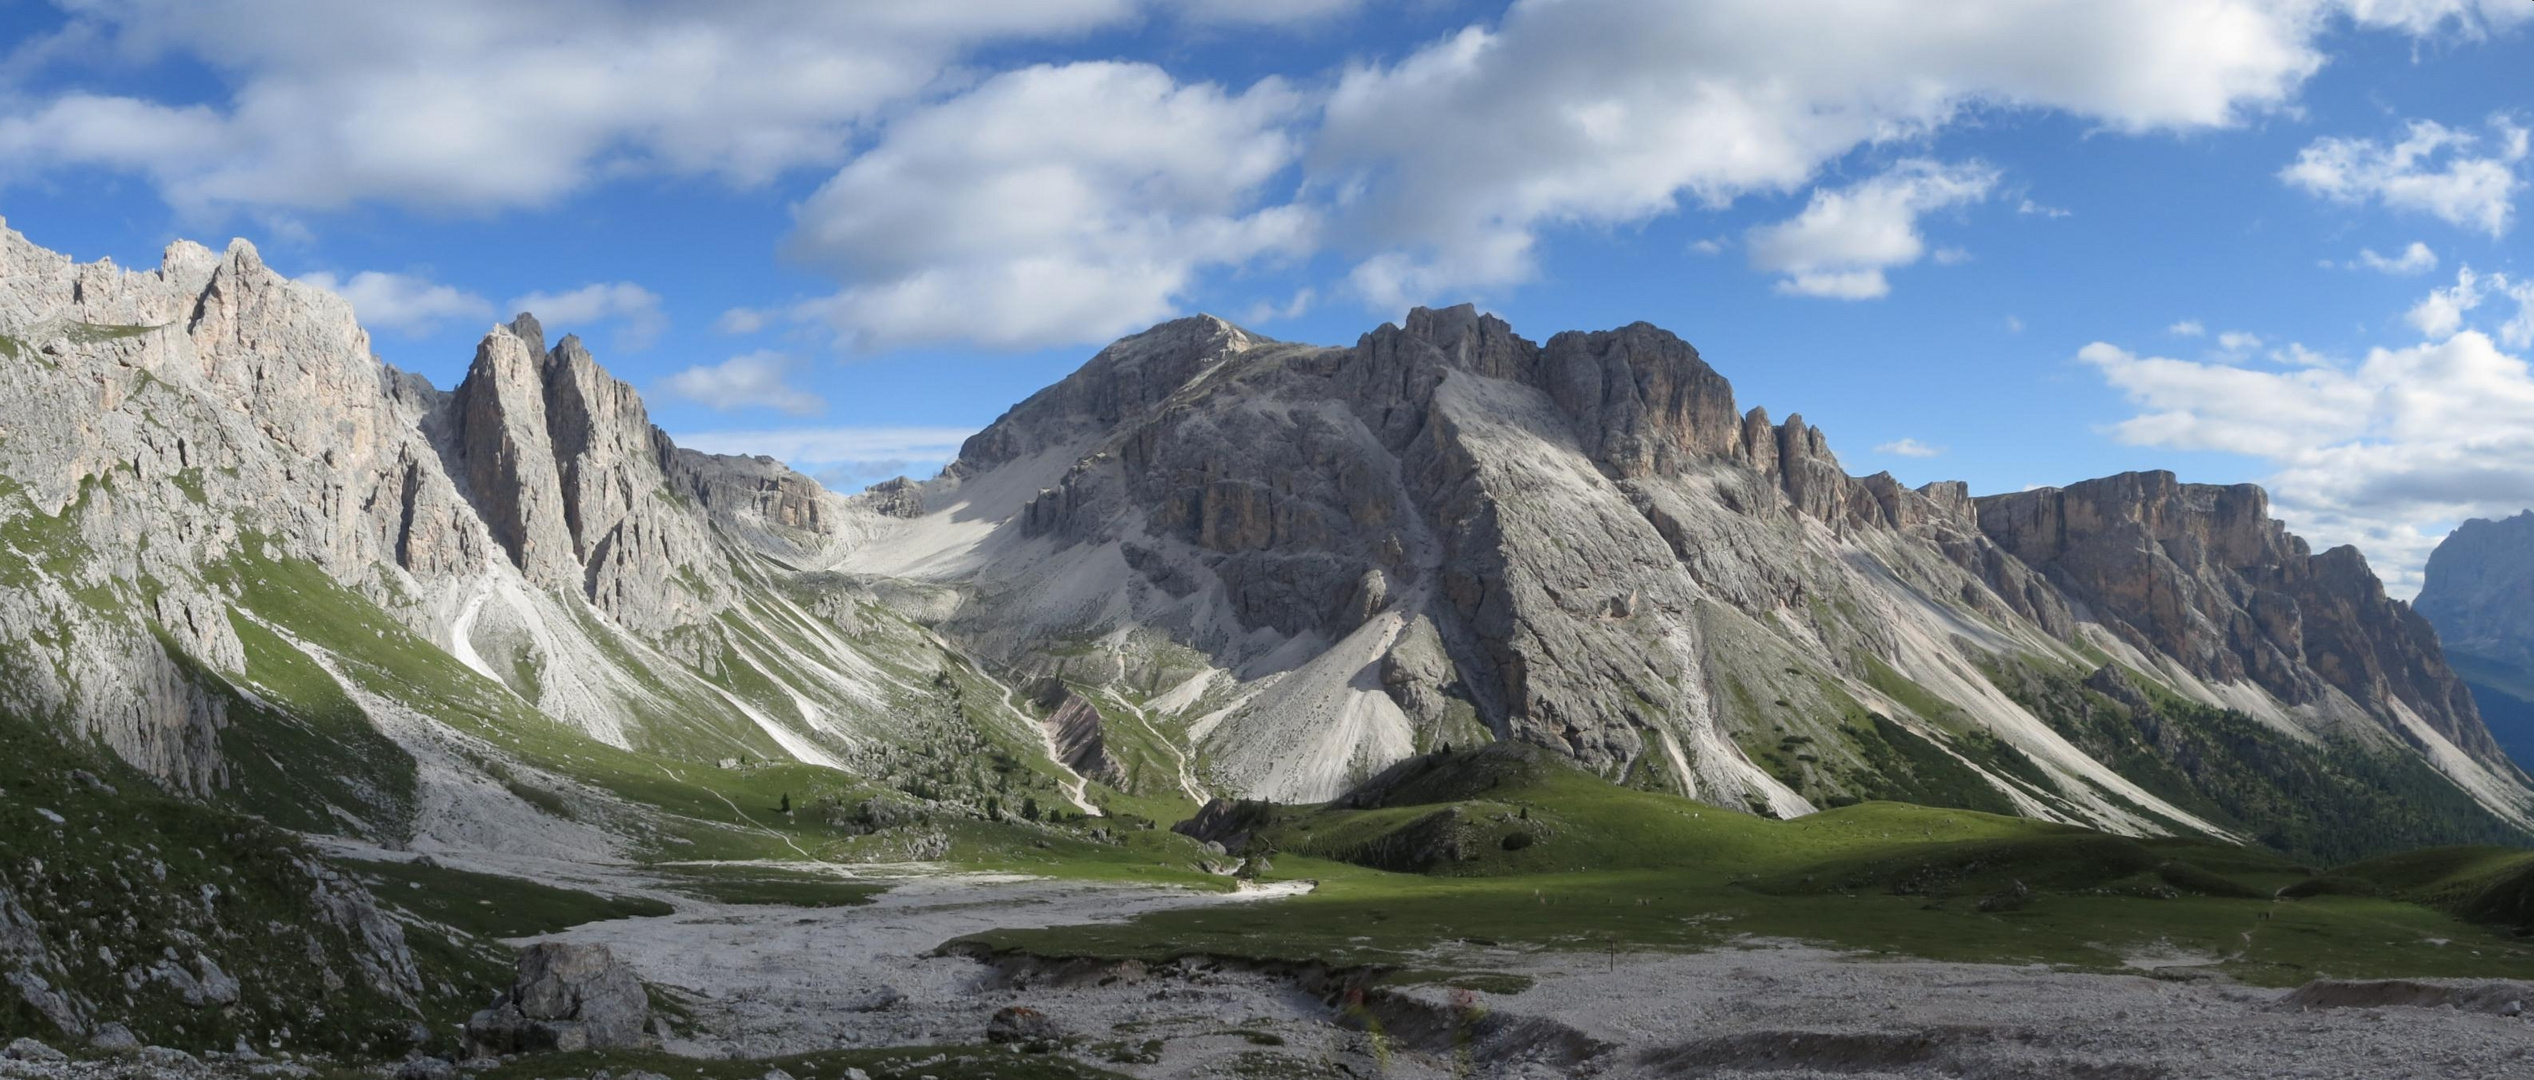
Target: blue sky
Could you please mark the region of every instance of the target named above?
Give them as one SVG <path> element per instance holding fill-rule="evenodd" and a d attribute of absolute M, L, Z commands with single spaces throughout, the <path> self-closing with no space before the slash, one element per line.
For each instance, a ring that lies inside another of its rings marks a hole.
<path fill-rule="evenodd" d="M 1527 0 L 1519 3 L 1179 0 L 980 0 L 970 4 L 620 3 L 348 5 L 307 0 L 0 0 L 0 216 L 44 246 L 146 268 L 170 239 L 248 237 L 280 271 L 321 281 L 352 298 L 384 359 L 452 385 L 486 325 L 524 303 L 645 391 L 656 420 L 690 446 L 771 452 L 843 486 L 937 468 L 957 440 L 1123 332 L 1202 310 L 1284 339 L 1343 344 L 1415 303 L 1479 302 L 1532 337 L 1650 320 L 1690 339 L 1751 404 L 1823 425 L 1848 468 L 2003 491 L 2147 467 L 2272 486 L 2280 515 L 2320 546 L 2358 542 L 2401 595 L 2451 522 L 2534 506 L 2534 266 L 2524 239 L 2534 82 L 2534 0 L 2004 0 L 1932 7 L 1893 0 Z"/>

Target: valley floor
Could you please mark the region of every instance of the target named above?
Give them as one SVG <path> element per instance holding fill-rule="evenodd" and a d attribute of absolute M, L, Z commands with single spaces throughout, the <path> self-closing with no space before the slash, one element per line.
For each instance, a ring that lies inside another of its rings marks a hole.
<path fill-rule="evenodd" d="M 1070 1054 L 1092 1065 L 1136 1077 L 1477 1076 L 1504 1077 L 2084 1077 L 2099 1080 L 2218 1077 L 2502 1077 L 2534 1074 L 2534 1023 L 2488 1011 L 2448 1008 L 2301 1008 L 2284 1003 L 2288 991 L 2244 986 L 2198 967 L 2205 956 L 2141 953 L 2135 974 L 2081 973 L 2044 967 L 1879 959 L 1759 940 L 1693 953 L 1594 953 L 1467 946 L 1433 958 L 1438 966 L 1511 975 L 1492 992 L 1435 985 L 1383 985 L 1349 996 L 1340 975 L 1304 968 L 1268 970 L 1207 962 L 1068 964 L 937 955 L 936 945 L 981 930 L 1114 922 L 1165 909 L 1274 901 L 1274 892 L 1227 894 L 975 875 L 909 878 L 869 905 L 821 909 L 689 904 L 674 915 L 584 924 L 557 937 L 610 945 L 647 979 L 681 992 L 691 1016 L 670 1049 L 686 1056 L 763 1058 L 837 1048 L 980 1043 L 992 1012 L 1012 1004 L 1040 1010 L 1075 1039 Z"/>

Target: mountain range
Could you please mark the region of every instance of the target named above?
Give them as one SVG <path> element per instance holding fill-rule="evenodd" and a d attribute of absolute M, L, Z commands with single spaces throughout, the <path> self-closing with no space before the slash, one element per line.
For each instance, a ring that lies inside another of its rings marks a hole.
<path fill-rule="evenodd" d="M 112 753 L 175 791 L 301 830 L 408 847 L 491 845 L 563 854 L 637 846 L 677 800 L 627 778 L 748 762 L 799 762 L 972 811 L 990 794 L 946 756 L 990 749 L 1033 796 L 1079 812 L 1188 805 L 1216 796 L 1314 803 L 1427 749 L 1512 740 L 1553 750 L 1612 781 L 1780 818 L 1878 797 L 1993 810 L 2135 834 L 2200 833 L 2332 857 L 2436 841 L 2523 838 L 2534 825 L 2534 787 L 2500 749 L 2426 619 L 2387 594 L 2354 547 L 2315 553 L 2269 516 L 2263 492 L 2142 472 L 2000 495 L 1845 473 L 1819 427 L 1736 405 L 1730 384 L 1685 341 L 1649 324 L 1530 340 L 1473 308 L 1420 309 L 1341 348 L 1277 342 L 1203 315 L 1122 339 L 978 432 L 939 476 L 841 496 L 774 461 L 679 449 L 580 341 L 523 316 L 486 333 L 462 382 L 447 391 L 379 362 L 347 303 L 270 271 L 250 245 L 171 245 L 157 269 L 79 263 L 0 232 L 0 622 L 7 712 Z"/>

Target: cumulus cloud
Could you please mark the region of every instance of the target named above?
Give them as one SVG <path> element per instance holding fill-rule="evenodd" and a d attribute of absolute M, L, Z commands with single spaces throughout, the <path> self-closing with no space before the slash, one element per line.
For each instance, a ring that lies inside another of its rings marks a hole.
<path fill-rule="evenodd" d="M 627 351 L 647 349 L 666 328 L 668 321 L 659 295 L 633 282 L 594 283 L 561 293 L 536 292 L 510 300 L 508 310 L 533 313 L 547 328 L 569 330 L 577 327 L 603 323 L 615 326 L 614 347 Z"/>
<path fill-rule="evenodd" d="M 1921 214 L 1986 198 L 1998 179 L 1996 171 L 1982 164 L 1946 165 L 1922 159 L 1902 163 L 1882 174 L 1841 190 L 1815 190 L 1804 210 L 1790 220 L 1751 229 L 1745 244 L 1754 267 L 1783 275 L 1777 287 L 1783 293 L 1849 299 L 1879 298 L 1890 291 L 1885 270 L 1914 263 L 1926 254 L 1926 244 L 1917 226 Z M 1959 261 L 1939 251 L 1939 262 Z"/>
<path fill-rule="evenodd" d="M 725 311 L 716 319 L 715 328 L 722 333 L 737 335 L 756 334 L 774 322 L 775 315 L 762 309 L 743 307 L 734 307 Z"/>
<path fill-rule="evenodd" d="M 1235 24 L 1329 27 L 1361 0 L 1000 0 L 923 4 L 737 0 L 705 7 L 620 0 L 520 5 L 502 0 L 350 5 L 327 0 L 66 0 L 67 27 L 19 45 L 0 69 L 0 183 L 86 166 L 145 177 L 181 213 L 291 225 L 366 203 L 480 214 L 551 207 L 616 177 L 708 177 L 744 187 L 814 171 L 838 194 L 804 203 L 794 251 L 837 276 L 841 290 L 815 312 L 867 344 L 962 338 L 1008 345 L 1090 340 L 1167 314 L 1205 271 L 1342 247 L 1353 292 L 1385 309 L 1525 280 L 1545 230 L 1625 226 L 1690 205 L 1720 207 L 1750 193 L 1800 194 L 1831 161 L 1925 137 L 1980 109 L 2046 109 L 2119 134 L 2220 128 L 2286 107 L 2323 60 L 2322 36 L 2347 23 L 2440 39 L 2481 37 L 2519 24 L 2534 6 L 2506 0 L 2003 0 L 1934 17 L 1911 0 L 1515 0 L 1498 16 L 1393 58 L 1356 61 L 1303 93 L 1272 79 L 1236 93 L 1120 63 L 994 73 L 980 58 L 1037 54 L 1100 30 Z M 101 60 L 182 70 L 183 98 L 102 92 L 64 75 Z M 913 237 L 919 226 L 955 233 L 966 210 L 1021 226 L 1022 249 L 1001 260 Z M 1889 288 L 1877 267 L 1851 266 L 1787 276 L 1800 289 L 1851 297 Z M 2508 131 L 2495 127 L 2468 148 L 2440 143 L 2421 168 L 2508 156 Z M 1135 139 L 1163 132 L 1224 157 L 1136 160 Z M 2381 146 L 2322 159 L 2359 192 Z M 901 230 L 838 203 L 851 194 L 913 216 Z M 1002 140 L 953 146 L 960 121 L 983 123 Z M 2479 223 L 2469 199 L 2428 199 Z M 1278 193 L 1298 160 L 1301 198 Z M 1071 233 L 1050 223 L 1085 213 Z"/>
<path fill-rule="evenodd" d="M 1297 290 L 1286 302 L 1280 305 L 1269 299 L 1262 299 L 1253 303 L 1243 314 L 1244 323 L 1252 326 L 1296 318 L 1307 312 L 1316 300 L 1316 290 L 1307 286 Z"/>
<path fill-rule="evenodd" d="M 892 124 L 878 145 L 838 173 L 799 207 L 789 253 L 846 281 L 844 290 L 812 308 L 857 344 L 871 348 L 957 338 L 1007 348 L 1105 340 L 1166 318 L 1203 269 L 1309 249 L 1315 217 L 1303 207 L 1266 198 L 1270 184 L 1300 153 L 1289 127 L 1303 109 L 1301 96 L 1273 78 L 1236 93 L 1211 84 L 1181 85 L 1156 66 L 1105 62 L 1033 67 L 1005 74 Z"/>
<path fill-rule="evenodd" d="M 792 384 L 797 364 L 790 357 L 766 349 L 733 357 L 716 365 L 695 365 L 666 378 L 662 387 L 670 394 L 722 411 L 748 407 L 770 408 L 796 415 L 811 415 L 825 410 L 824 398 Z"/>
<path fill-rule="evenodd" d="M 2167 329 L 2167 333 L 2179 337 L 2203 337 L 2207 332 L 2204 323 L 2196 319 L 2186 319 L 2171 324 Z"/>
<path fill-rule="evenodd" d="M 2419 274 L 2435 269 L 2439 261 L 2434 252 L 2423 242 L 2414 241 L 2398 255 L 2388 258 L 2370 249 L 2362 249 L 2357 261 L 2344 265 L 2353 269 L 2363 268 L 2391 275 L 2404 276 Z"/>
<path fill-rule="evenodd" d="M 2074 6 L 2024 2 L 1984 6 L 1973 16 L 1928 18 L 1926 6 L 1897 0 L 1669 2 L 1665 0 L 1518 0 L 1497 24 L 1472 26 L 1392 63 L 1358 64 L 1333 89 L 1310 167 L 1348 214 L 1347 236 L 1367 249 L 1356 269 L 1355 286 L 1380 307 L 1525 279 L 1543 228 L 1637 222 L 1693 202 L 1716 207 L 1749 192 L 1799 190 L 1826 163 L 1860 146 L 1927 134 L 1979 104 L 2062 110 L 2119 132 L 2221 127 L 2284 104 L 2323 60 L 2311 42 L 2325 20 L 2309 5 L 2237 0 L 2127 0 Z M 1815 291 L 1833 295 L 1871 294 L 1873 276 L 1852 270 L 1818 272 Z"/>
<path fill-rule="evenodd" d="M 2440 536 L 2422 527 L 2466 517 L 2512 514 L 2534 504 L 2534 378 L 2525 362 L 2479 331 L 2463 331 L 2441 342 L 2374 350 L 2358 364 L 2263 371 L 2229 365 L 2140 356 L 2100 342 L 2078 354 L 2142 411 L 2112 428 L 2128 444 L 2246 454 L 2265 460 L 2277 470 L 2268 482 L 2282 518 L 2320 545 L 2358 543 L 2399 595 L 2417 589 L 2419 568 Z"/>
<path fill-rule="evenodd" d="M 1905 437 L 1895 441 L 1884 443 L 1874 447 L 1875 452 L 1885 454 L 1914 458 L 1930 458 L 1938 456 L 1944 452 L 1943 448 L 1929 445 L 1913 438 Z"/>
<path fill-rule="evenodd" d="M 2262 344 L 2262 340 L 2257 334 L 2241 331 L 2225 331 L 2218 334 L 2216 340 L 2220 349 L 2230 353 L 2243 353 L 2257 348 Z"/>
<path fill-rule="evenodd" d="M 789 168 L 842 161 L 860 127 L 885 107 L 923 92 L 972 49 L 996 42 L 1065 35 L 1134 18 L 1135 0 L 997 0 L 952 4 L 843 4 L 740 0 L 703 7 L 615 2 L 522 5 L 501 0 L 437 0 L 429 4 L 344 4 L 328 0 L 88 0 L 71 6 L 70 25 L 32 54 L 60 63 L 93 58 L 191 61 L 226 84 L 226 98 L 204 106 L 81 93 L 34 97 L 0 128 L 0 158 L 21 169 L 93 164 L 146 172 L 172 204 L 200 212 L 259 206 L 326 210 L 368 200 L 475 211 L 548 204 L 610 174 L 655 172 L 759 183 Z"/>
<path fill-rule="evenodd" d="M 1240 25 L 1287 24 L 1307 24 L 1351 13 L 1362 6 L 1363 0 L 1229 0 L 1179 0 L 1179 7 L 1183 17 L 1196 22 Z"/>
<path fill-rule="evenodd" d="M 2486 302 L 2501 299 L 2514 301 L 2515 314 L 2496 326 L 2498 339 L 2510 348 L 2534 347 L 2534 281 L 2512 281 L 2505 273 L 2477 274 L 2467 265 L 2459 269 L 2455 285 L 2434 289 L 2406 314 L 2406 321 L 2433 340 L 2455 335 L 2467 325 L 2468 316 Z"/>
<path fill-rule="evenodd" d="M 2426 213 L 2455 225 L 2497 236 L 2507 231 L 2513 219 L 2515 195 L 2525 186 L 2516 169 L 2528 154 L 2529 131 L 2503 117 L 2492 119 L 2488 138 L 2426 120 L 2410 120 L 2404 137 L 2387 145 L 2371 139 L 2324 137 L 2307 146 L 2279 175 L 2290 185 L 2335 202 L 2353 205 L 2375 203 L 2396 210 Z"/>
<path fill-rule="evenodd" d="M 2474 41 L 2534 19 L 2534 6 L 2512 0 L 2344 0 L 2351 15 L 2359 24 L 2399 29 L 2422 38 L 2449 34 Z"/>
<path fill-rule="evenodd" d="M 2339 361 L 2293 343 L 2272 355 L 2282 367 L 2250 368 L 2238 357 L 2196 361 L 2141 355 L 2107 343 L 2092 343 L 2078 354 L 2137 409 L 2110 430 L 2117 439 L 2134 445 L 2238 453 L 2265 461 L 2275 470 L 2268 481 L 2279 515 L 2319 545 L 2358 544 L 2398 596 L 2415 591 L 2427 554 L 2443 536 L 2443 523 L 2476 516 L 2505 516 L 2534 506 L 2534 373 L 2521 353 L 2534 345 L 2534 286 L 2464 269 L 2455 286 L 2438 289 L 2411 319 L 2430 340 L 2404 347 L 2378 347 L 2356 362 Z M 2476 310 L 2505 297 L 2514 304 L 2495 336 L 2469 324 Z"/>
<path fill-rule="evenodd" d="M 365 270 L 345 278 L 323 271 L 300 275 L 296 281 L 332 291 L 351 303 L 365 328 L 394 330 L 413 337 L 425 336 L 444 321 L 455 319 L 482 321 L 496 314 L 490 301 L 479 295 L 417 276 Z"/>

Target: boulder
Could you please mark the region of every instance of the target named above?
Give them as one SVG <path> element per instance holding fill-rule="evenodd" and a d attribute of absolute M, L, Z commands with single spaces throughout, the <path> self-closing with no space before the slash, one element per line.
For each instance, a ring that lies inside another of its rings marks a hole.
<path fill-rule="evenodd" d="M 513 988 L 489 1009 L 476 1013 L 466 1025 L 470 1053 L 492 1055 L 531 1052 L 654 1046 L 648 995 L 641 981 L 604 946 L 547 942 L 532 946 L 520 956 Z"/>
<path fill-rule="evenodd" d="M 1031 1052 L 1049 1052 L 1061 1046 L 1063 1032 L 1050 1017 L 1038 1010 L 1021 1006 L 1008 1006 L 998 1011 L 990 1018 L 986 1033 L 989 1042 L 1000 1045 L 1014 1045 Z"/>
<path fill-rule="evenodd" d="M 46 1044 L 30 1038 L 18 1038 L 11 1042 L 4 1050 L 0 1050 L 0 1057 L 13 1061 L 43 1064 L 55 1064 L 69 1061 L 68 1055 Z"/>
<path fill-rule="evenodd" d="M 97 1027 L 91 1036 L 90 1045 L 97 1050 L 112 1053 L 125 1053 L 139 1051 L 143 1044 L 124 1024 L 109 1022 Z"/>
<path fill-rule="evenodd" d="M 457 1065 L 445 1059 L 425 1056 L 409 1060 L 400 1065 L 395 1074 L 396 1080 L 459 1080 L 460 1072 Z"/>

